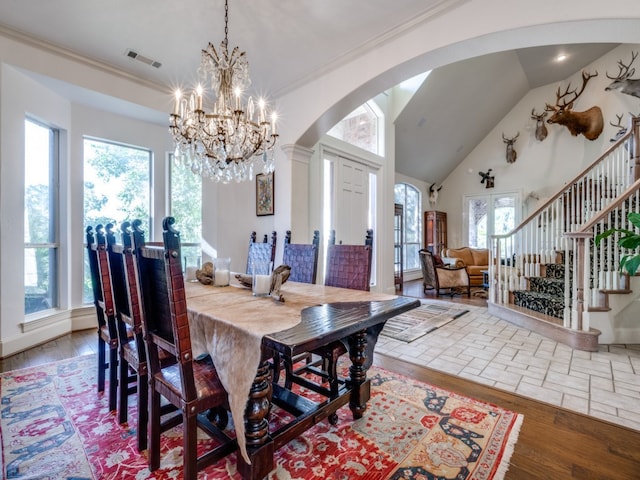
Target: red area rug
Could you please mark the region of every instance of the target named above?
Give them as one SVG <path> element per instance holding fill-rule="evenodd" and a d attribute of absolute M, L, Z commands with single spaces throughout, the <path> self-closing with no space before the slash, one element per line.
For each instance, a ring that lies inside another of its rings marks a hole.
<path fill-rule="evenodd" d="M 320 479 L 469 479 L 483 480 L 503 478 L 523 417 L 518 414 L 447 391 L 373 366 L 368 372 L 372 382 L 372 395 L 364 417 L 354 423 L 347 406 L 339 410 L 339 422 L 335 427 L 324 421 L 279 450 L 276 457 L 277 468 L 268 477 L 273 480 Z M 118 424 L 115 412 L 109 412 L 107 398 L 96 390 L 96 360 L 94 356 L 86 356 L 36 367 L 0 374 L 2 463 L 2 477 L 8 479 L 181 479 L 182 450 L 181 427 L 174 428 L 163 442 L 161 469 L 152 473 L 148 471 L 146 452 L 137 452 L 134 426 Z M 235 468 L 235 453 L 200 473 L 202 479 L 240 479 Z M 131 398 L 130 418 L 134 419 L 135 399 Z"/>

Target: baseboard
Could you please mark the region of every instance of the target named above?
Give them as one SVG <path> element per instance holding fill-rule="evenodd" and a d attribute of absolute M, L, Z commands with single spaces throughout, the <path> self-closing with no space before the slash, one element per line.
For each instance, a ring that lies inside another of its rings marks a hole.
<path fill-rule="evenodd" d="M 31 325 L 25 329 L 25 333 L 0 340 L 0 358 L 4 358 L 21 352 L 42 344 L 72 332 L 92 328 L 97 328 L 96 312 L 94 306 L 90 306 L 64 311 L 58 311 L 47 319 L 46 318 L 40 319 L 36 322 L 31 322 Z"/>
<path fill-rule="evenodd" d="M 514 305 L 501 305 L 488 302 L 488 309 L 489 313 L 511 323 L 540 334 L 560 343 L 567 345 L 577 350 L 588 351 L 594 352 L 598 350 L 598 342 L 600 331 L 592 328 L 588 331 L 581 331 L 570 329 L 552 322 L 539 318 L 535 313 Z"/>

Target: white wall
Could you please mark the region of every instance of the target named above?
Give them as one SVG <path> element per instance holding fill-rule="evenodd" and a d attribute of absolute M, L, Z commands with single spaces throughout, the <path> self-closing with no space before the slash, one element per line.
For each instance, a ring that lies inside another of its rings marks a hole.
<path fill-rule="evenodd" d="M 0 71 L 0 177 L 0 246 L 0 347 L 3 351 L 6 342 L 18 342 L 22 334 L 20 325 L 24 320 L 24 262 L 22 253 L 24 249 L 24 123 L 26 115 L 38 120 L 45 120 L 63 130 L 68 130 L 71 123 L 71 105 L 67 100 L 41 86 L 17 70 L 6 65 L 1 65 Z M 61 212 L 61 242 L 68 242 L 68 211 L 64 207 Z M 61 258 L 61 273 L 66 279 L 70 275 L 68 258 Z M 69 290 L 65 287 L 61 292 L 61 302 L 65 309 L 70 305 Z M 69 320 L 53 328 L 54 332 L 68 330 L 70 326 Z M 68 151 L 68 145 L 63 135 L 61 141 L 63 151 Z M 61 177 L 61 189 L 68 186 L 68 178 Z"/>
<path fill-rule="evenodd" d="M 0 212 L 0 317 L 0 355 L 4 356 L 68 332 L 73 328 L 74 311 L 83 307 L 82 295 L 84 250 L 83 195 L 83 136 L 89 136 L 151 149 L 155 165 L 153 182 L 155 195 L 152 199 L 152 225 L 157 226 L 167 211 L 165 153 L 172 148 L 166 127 L 121 116 L 73 103 L 39 83 L 16 68 L 3 64 L 0 70 L 0 127 Z M 48 321 L 38 320 L 38 327 L 23 328 L 24 316 L 24 256 L 24 119 L 30 117 L 60 130 L 60 183 L 59 187 L 60 219 L 60 304 L 58 312 Z M 154 238 L 146 219 L 142 219 L 149 239 Z M 157 227 L 155 238 L 160 238 Z M 126 219 L 113 219 L 118 222 Z"/>
<path fill-rule="evenodd" d="M 608 70 L 612 74 L 618 74 L 617 61 L 621 59 L 628 63 L 632 51 L 639 51 L 640 45 L 621 45 L 585 68 L 590 72 L 598 71 L 598 76 L 591 79 L 574 107 L 574 111 L 582 111 L 596 105 L 601 108 L 604 120 L 604 130 L 597 140 L 590 141 L 581 135 L 574 138 L 564 126 L 547 124 L 548 136 L 542 143 L 535 140 L 535 120 L 530 119 L 532 107 L 541 112 L 546 103 L 555 104 L 555 94 L 559 84 L 564 89 L 570 81 L 572 86 L 581 86 L 581 72 L 577 72 L 565 81 L 531 90 L 504 118 L 454 171 L 442 182 L 445 186 L 439 196 L 438 209 L 448 213 L 448 245 L 453 248 L 465 245 L 467 241 L 463 227 L 463 194 L 474 194 L 519 191 L 524 199 L 533 191 L 541 198 L 537 201 L 532 199 L 523 204 L 523 218 L 599 157 L 611 145 L 610 141 L 618 129 L 609 125 L 610 121 L 616 123 L 616 115 L 625 114 L 623 121 L 626 125 L 630 120 L 629 112 L 640 113 L 640 99 L 615 92 L 605 92 L 604 88 L 611 82 L 604 73 Z M 509 138 L 519 131 L 520 135 L 515 144 L 518 155 L 515 163 L 507 165 L 502 133 Z M 487 190 L 480 180 L 479 171 L 486 172 L 490 167 L 495 178 L 495 188 Z"/>

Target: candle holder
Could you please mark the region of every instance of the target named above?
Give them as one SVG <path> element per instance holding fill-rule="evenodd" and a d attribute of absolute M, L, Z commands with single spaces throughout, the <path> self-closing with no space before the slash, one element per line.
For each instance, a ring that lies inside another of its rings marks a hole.
<path fill-rule="evenodd" d="M 253 261 L 251 266 L 252 268 L 252 292 L 254 296 L 267 296 L 270 294 L 271 286 L 271 279 L 272 263 L 268 261 Z"/>
<path fill-rule="evenodd" d="M 184 277 L 185 281 L 192 282 L 197 282 L 196 272 L 200 268 L 201 262 L 201 256 L 190 256 L 188 255 L 184 257 Z"/>
<path fill-rule="evenodd" d="M 230 258 L 228 257 L 214 259 L 214 286 L 221 287 L 228 286 L 230 283 Z"/>

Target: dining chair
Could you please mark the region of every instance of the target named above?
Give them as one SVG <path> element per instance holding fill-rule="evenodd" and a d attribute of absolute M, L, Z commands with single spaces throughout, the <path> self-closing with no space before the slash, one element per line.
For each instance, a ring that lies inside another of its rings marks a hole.
<path fill-rule="evenodd" d="M 129 395 L 137 392 L 137 447 L 139 451 L 145 450 L 147 446 L 148 400 L 148 375 L 146 351 L 142 330 L 140 304 L 136 279 L 136 266 L 132 248 L 131 225 L 128 221 L 121 224 L 121 244 L 116 243 L 112 223 L 106 226 L 110 276 L 112 284 L 116 313 L 116 321 L 119 343 L 119 374 L 118 419 L 120 423 L 128 423 L 128 403 Z"/>
<path fill-rule="evenodd" d="M 332 286 L 366 291 L 370 291 L 370 281 L 373 243 L 373 230 L 369 229 L 366 233 L 365 241 L 365 245 L 353 245 L 335 244 L 335 230 L 330 231 L 329 244 L 327 248 L 325 280 L 325 286 Z"/>
<path fill-rule="evenodd" d="M 118 340 L 113 296 L 110 282 L 105 282 L 103 275 L 108 275 L 108 262 L 105 233 L 103 225 L 98 224 L 94 235 L 93 226 L 88 226 L 85 231 L 86 235 L 86 244 L 93 296 L 97 316 L 98 354 L 98 392 L 104 392 L 105 388 L 106 372 L 109 371 L 109 381 L 108 404 L 111 411 L 117 409 L 118 363 Z"/>
<path fill-rule="evenodd" d="M 256 242 L 257 235 L 255 231 L 251 232 L 248 250 L 246 274 L 252 274 L 252 266 L 254 262 L 260 262 L 271 265 L 270 270 L 273 270 L 275 257 L 277 236 L 276 231 L 272 231 L 270 243 L 268 240 L 267 234 L 265 234 L 262 243 Z M 271 271 L 265 271 L 263 272 L 256 272 L 260 274 L 271 274 Z"/>
<path fill-rule="evenodd" d="M 335 232 L 333 229 L 330 233 L 327 255 L 327 270 L 325 276 L 325 286 L 330 286 L 369 291 L 373 240 L 373 230 L 367 230 L 364 245 L 351 245 L 335 244 Z M 289 362 L 285 362 L 285 387 L 290 389 L 293 383 L 299 383 L 309 386 L 309 380 L 305 376 L 310 373 L 317 375 L 329 384 L 330 399 L 337 396 L 340 384 L 345 381 L 337 375 L 337 367 L 338 359 L 348 351 L 347 345 L 340 341 L 335 341 L 325 346 L 307 353 L 300 354 L 295 360 L 299 362 L 304 359 L 304 363 L 300 366 L 291 365 Z M 329 421 L 333 424 L 338 421 L 336 416 L 330 416 Z M 309 354 L 313 355 L 310 360 Z"/>
<path fill-rule="evenodd" d="M 190 480 L 196 479 L 197 472 L 235 450 L 238 446 L 223 430 L 226 426 L 228 405 L 227 394 L 219 379 L 211 358 L 197 360 L 193 358 L 181 261 L 180 234 L 173 226 L 175 222 L 174 217 L 165 217 L 163 221 L 163 247 L 149 247 L 144 245 L 138 228 L 133 228 L 133 241 L 137 262 L 142 311 L 142 324 L 147 350 L 149 374 L 149 429 L 148 454 L 150 471 L 156 471 L 160 465 L 160 438 L 163 431 L 183 421 L 183 466 L 184 478 Z M 219 441 L 217 446 L 199 456 L 197 450 L 198 427 Z M 161 417 L 161 396 L 180 410 L 179 419 L 174 416 L 165 421 Z M 161 351 L 173 357 L 175 362 L 168 366 L 162 366 L 160 356 Z M 207 414 L 213 418 L 212 411 L 217 415 L 215 425 L 208 420 Z"/>
<path fill-rule="evenodd" d="M 461 293 L 466 290 L 467 296 L 470 297 L 470 280 L 468 272 L 465 266 L 458 267 L 454 267 L 442 265 L 437 265 L 436 261 L 432 253 L 426 249 L 420 249 L 419 255 L 423 277 L 423 289 L 425 294 L 429 288 L 434 289 L 436 296 L 440 296 L 442 290 L 447 290 L 452 296 L 456 293 Z"/>
<path fill-rule="evenodd" d="M 316 283 L 318 258 L 320 235 L 318 230 L 314 231 L 313 239 L 311 244 L 295 244 L 291 243 L 291 232 L 289 229 L 285 234 L 283 256 L 283 264 L 287 265 L 291 267 L 290 275 L 288 280 L 305 283 Z"/>

